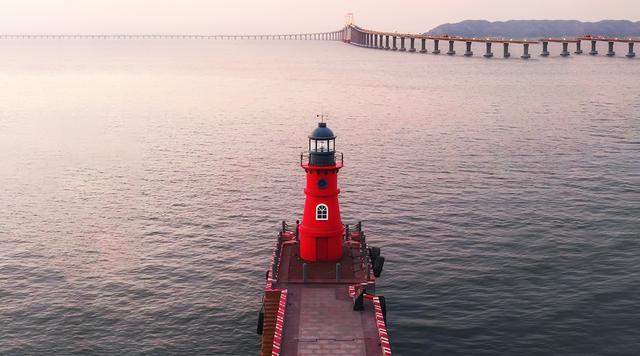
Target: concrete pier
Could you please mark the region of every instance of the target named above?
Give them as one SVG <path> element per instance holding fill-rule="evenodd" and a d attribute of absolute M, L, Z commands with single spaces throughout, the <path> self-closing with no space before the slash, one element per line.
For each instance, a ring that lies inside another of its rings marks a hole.
<path fill-rule="evenodd" d="M 400 37 L 400 49 L 398 50 L 402 51 L 406 51 L 405 44 L 405 37 Z"/>
<path fill-rule="evenodd" d="M 397 51 L 397 48 L 398 50 L 396 43 L 397 45 L 397 37 L 395 36 L 393 36 L 392 41 L 392 45 L 393 45 L 392 49 L 393 51 Z"/>
<path fill-rule="evenodd" d="M 633 42 L 629 42 L 628 45 L 629 50 L 627 54 L 626 55 L 627 58 L 634 58 L 636 55 L 634 51 L 634 44 Z"/>
<path fill-rule="evenodd" d="M 562 50 L 561 55 L 562 57 L 566 57 L 570 56 L 570 51 L 569 53 L 568 46 L 569 44 L 567 42 L 563 42 L 562 44 L 563 48 L 563 52 Z"/>
<path fill-rule="evenodd" d="M 456 53 L 455 49 L 454 48 L 455 41 L 449 41 L 449 49 L 447 53 L 447 55 L 455 55 Z"/>
<path fill-rule="evenodd" d="M 415 38 L 411 37 L 410 40 L 410 47 L 409 52 L 416 52 L 415 45 Z"/>
<path fill-rule="evenodd" d="M 529 45 L 530 44 L 526 43 L 524 44 L 523 45 L 523 55 L 520 57 L 523 59 L 530 59 L 531 57 L 531 55 L 529 53 Z"/>
<path fill-rule="evenodd" d="M 614 50 L 614 43 L 613 41 L 609 41 L 608 44 L 608 50 L 607 55 L 608 57 L 612 57 L 616 55 L 615 51 Z"/>
<path fill-rule="evenodd" d="M 465 51 L 464 56 L 469 57 L 473 56 L 472 47 L 472 42 L 468 41 L 467 43 L 466 41 L 466 53 Z"/>
<path fill-rule="evenodd" d="M 434 50 L 431 52 L 434 54 L 439 54 L 441 53 L 439 49 L 439 40 L 435 39 L 434 42 Z"/>
<path fill-rule="evenodd" d="M 543 41 L 542 46 L 543 44 L 543 49 L 541 55 L 541 56 L 546 57 L 550 56 L 548 55 L 550 54 L 548 50 L 548 46 L 549 42 L 545 41 Z"/>
<path fill-rule="evenodd" d="M 591 55 L 596 55 L 598 54 L 597 47 L 597 41 L 593 40 L 591 42 L 591 51 L 588 53 Z"/>
<path fill-rule="evenodd" d="M 390 46 L 389 37 L 387 34 L 385 37 L 385 50 L 390 50 Z"/>
<path fill-rule="evenodd" d="M 490 42 L 486 42 L 486 53 L 484 55 L 485 58 L 489 58 L 493 57 L 493 54 L 491 49 L 492 47 L 492 43 Z"/>
<path fill-rule="evenodd" d="M 426 45 L 426 40 L 427 39 L 423 38 L 421 40 L 421 48 L 420 53 L 425 53 L 427 52 Z"/>
<path fill-rule="evenodd" d="M 503 43 L 503 50 L 504 48 L 503 57 L 505 58 L 509 58 L 511 55 L 509 51 L 509 43 Z"/>

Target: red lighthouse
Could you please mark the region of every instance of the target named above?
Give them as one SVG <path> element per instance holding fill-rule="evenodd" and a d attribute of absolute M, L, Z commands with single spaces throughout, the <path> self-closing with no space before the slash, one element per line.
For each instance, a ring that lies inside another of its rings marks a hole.
<path fill-rule="evenodd" d="M 306 171 L 305 203 L 302 221 L 299 227 L 300 249 L 300 256 L 303 260 L 311 262 L 330 261 L 338 261 L 342 258 L 344 229 L 341 218 L 338 197 L 340 191 L 338 187 L 338 172 L 343 165 L 342 154 L 335 151 L 335 141 L 336 137 L 323 121 L 312 132 L 309 136 L 309 150 L 301 154 L 301 167 Z"/>

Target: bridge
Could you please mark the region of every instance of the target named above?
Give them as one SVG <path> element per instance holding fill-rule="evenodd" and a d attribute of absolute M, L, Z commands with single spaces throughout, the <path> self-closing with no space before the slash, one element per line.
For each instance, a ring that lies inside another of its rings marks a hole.
<path fill-rule="evenodd" d="M 336 31 L 309 33 L 263 34 L 215 34 L 209 35 L 187 34 L 61 34 L 57 35 L 47 34 L 0 34 L 0 40 L 27 40 L 50 39 L 64 40 L 75 39 L 120 39 L 139 40 L 162 39 L 215 40 L 301 40 L 342 41 L 349 44 L 365 48 L 410 52 L 441 54 L 440 43 L 448 43 L 447 55 L 452 56 L 456 55 L 455 43 L 464 43 L 466 49 L 463 54 L 466 58 L 474 56 L 473 45 L 477 44 L 484 45 L 485 51 L 482 55 L 486 58 L 494 58 L 493 47 L 502 45 L 502 58 L 511 58 L 511 47 L 517 45 L 522 45 L 521 59 L 531 59 L 530 46 L 541 46 L 540 57 L 550 57 L 549 43 L 562 43 L 561 57 L 570 57 L 569 44 L 576 46 L 574 54 L 578 55 L 583 54 L 582 42 L 590 42 L 591 48 L 588 54 L 594 56 L 599 55 L 598 46 L 599 42 L 608 44 L 606 56 L 611 57 L 617 56 L 614 47 L 616 43 L 627 43 L 628 51 L 625 56 L 629 58 L 635 58 L 634 44 L 640 42 L 640 38 L 614 38 L 602 36 L 591 36 L 532 39 L 480 38 L 468 38 L 456 36 L 402 33 L 372 30 L 360 27 L 349 21 L 346 26 Z M 420 45 L 419 50 L 416 46 L 417 41 Z"/>
<path fill-rule="evenodd" d="M 441 54 L 440 42 L 448 42 L 448 50 L 446 54 L 451 56 L 456 55 L 455 42 L 463 42 L 466 46 L 466 50 L 463 55 L 469 57 L 474 56 L 473 45 L 478 43 L 484 44 L 485 50 L 483 56 L 487 58 L 495 57 L 491 47 L 495 44 L 503 46 L 503 59 L 511 56 L 510 45 L 523 45 L 521 58 L 526 59 L 531 58 L 530 45 L 543 45 L 539 56 L 546 57 L 550 56 L 549 43 L 561 43 L 563 48 L 560 54 L 564 58 L 570 56 L 569 44 L 575 44 L 574 54 L 581 55 L 583 51 L 581 46 L 583 41 L 591 43 L 591 50 L 588 54 L 593 56 L 598 55 L 598 43 L 603 42 L 608 44 L 607 57 L 617 56 L 614 47 L 615 43 L 624 43 L 628 44 L 627 58 L 634 58 L 636 55 L 634 51 L 634 44 L 640 42 L 640 38 L 614 38 L 602 36 L 593 36 L 589 35 L 573 38 L 545 38 L 532 40 L 524 39 L 489 38 L 468 38 L 455 36 L 441 35 L 415 34 L 378 31 L 362 28 L 353 24 L 348 24 L 345 28 L 345 42 L 362 47 L 386 50 L 416 52 L 416 41 L 420 41 L 420 48 L 419 53 L 429 53 L 428 42 L 432 44 L 431 54 Z"/>
<path fill-rule="evenodd" d="M 326 32 L 308 33 L 272 34 L 218 34 L 214 35 L 182 34 L 60 34 L 56 35 L 48 34 L 0 34 L 0 40 L 14 40 L 18 39 L 29 40 L 54 39 L 59 40 L 82 39 L 103 39 L 107 40 L 112 39 L 144 40 L 153 39 L 178 39 L 201 40 L 317 40 L 338 41 L 343 40 L 344 31 L 341 30 Z"/>

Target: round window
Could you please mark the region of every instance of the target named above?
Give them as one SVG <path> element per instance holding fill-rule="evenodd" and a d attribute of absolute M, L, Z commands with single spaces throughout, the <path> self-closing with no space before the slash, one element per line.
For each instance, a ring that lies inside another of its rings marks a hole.
<path fill-rule="evenodd" d="M 317 183 L 319 188 L 321 189 L 325 189 L 326 188 L 328 184 L 326 180 L 324 179 L 319 179 Z"/>

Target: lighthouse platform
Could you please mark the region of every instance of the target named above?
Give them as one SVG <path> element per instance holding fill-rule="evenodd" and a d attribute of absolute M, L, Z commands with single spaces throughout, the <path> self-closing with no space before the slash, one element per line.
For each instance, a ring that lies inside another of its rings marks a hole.
<path fill-rule="evenodd" d="M 387 333 L 384 297 L 375 296 L 375 285 L 374 260 L 380 258 L 379 251 L 368 247 L 360 223 L 352 229 L 345 229 L 342 259 L 336 262 L 306 262 L 300 258 L 300 244 L 298 238 L 298 225 L 290 226 L 284 223 L 273 252 L 271 268 L 267 272 L 267 281 L 263 311 L 262 339 L 261 355 L 391 355 Z M 280 292 L 279 307 L 267 307 L 269 295 Z"/>

